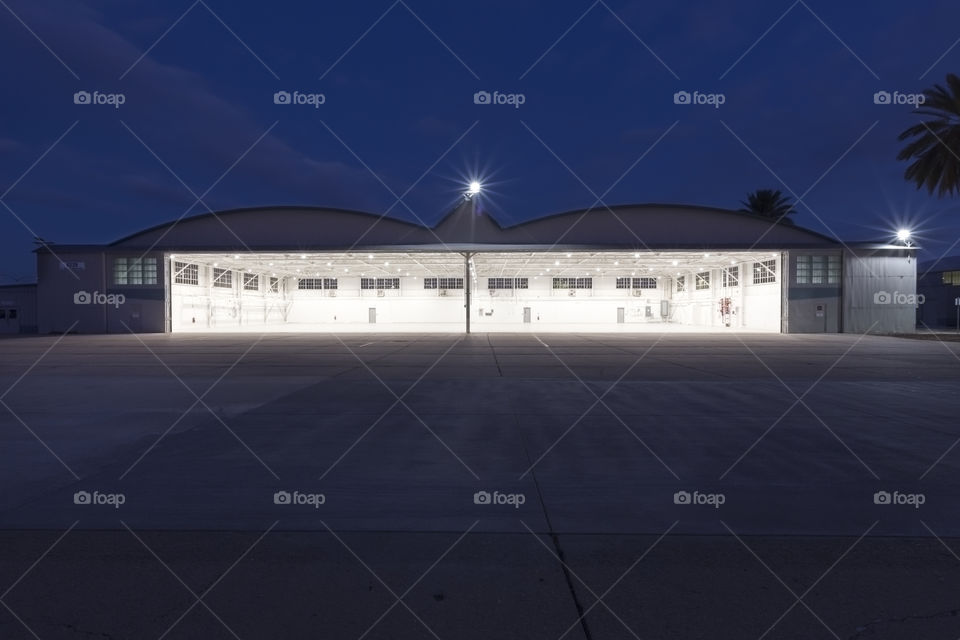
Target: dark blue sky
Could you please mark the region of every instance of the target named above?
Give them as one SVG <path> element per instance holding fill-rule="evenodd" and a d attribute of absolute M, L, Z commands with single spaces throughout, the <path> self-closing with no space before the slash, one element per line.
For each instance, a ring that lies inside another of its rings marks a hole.
<path fill-rule="evenodd" d="M 767 186 L 806 195 L 797 223 L 847 240 L 885 237 L 901 223 L 916 226 L 929 259 L 947 252 L 960 235 L 960 199 L 934 199 L 903 181 L 896 135 L 916 120 L 909 106 L 874 104 L 876 91 L 915 93 L 960 69 L 960 7 L 955 0 L 859 3 L 742 1 L 624 2 L 489 0 L 482 2 L 230 2 L 220 0 L 184 1 L 76 0 L 4 0 L 12 12 L 1 7 L 0 195 L 12 185 L 0 208 L 0 282 L 33 277 L 32 232 L 60 243 L 105 242 L 167 220 L 208 210 L 195 199 L 216 183 L 203 200 L 212 210 L 270 204 L 328 205 L 383 213 L 410 188 L 392 215 L 433 223 L 452 205 L 466 177 L 479 174 L 490 188 L 483 205 L 503 223 L 604 203 L 677 202 L 736 208 L 749 190 Z M 321 107 L 274 104 L 275 91 L 324 94 Z M 722 107 L 674 104 L 676 91 L 724 94 Z M 524 94 L 523 106 L 473 104 L 480 90 Z M 123 106 L 73 104 L 75 91 L 124 94 Z"/>

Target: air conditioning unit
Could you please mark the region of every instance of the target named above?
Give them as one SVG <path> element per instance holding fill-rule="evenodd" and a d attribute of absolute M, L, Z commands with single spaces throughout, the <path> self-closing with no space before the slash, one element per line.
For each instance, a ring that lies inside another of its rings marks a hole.
<path fill-rule="evenodd" d="M 568 293 L 568 295 L 572 297 L 576 296 L 576 289 L 570 289 Z"/>
<path fill-rule="evenodd" d="M 378 291 L 377 289 L 377 296 L 379 297 L 383 297 L 385 296 L 385 292 L 383 289 L 379 289 Z"/>
<path fill-rule="evenodd" d="M 498 290 L 490 288 L 492 289 L 489 289 L 489 295 L 492 297 L 497 295 L 497 291 Z"/>
<path fill-rule="evenodd" d="M 441 296 L 447 296 L 447 290 L 445 289 L 441 289 L 439 290 L 438 291 L 438 295 Z"/>
<path fill-rule="evenodd" d="M 335 290 L 329 290 L 328 293 L 329 297 L 336 297 L 337 295 L 337 291 Z"/>
<path fill-rule="evenodd" d="M 636 297 L 640 297 L 643 295 L 643 291 L 639 289 L 634 289 L 632 295 Z"/>

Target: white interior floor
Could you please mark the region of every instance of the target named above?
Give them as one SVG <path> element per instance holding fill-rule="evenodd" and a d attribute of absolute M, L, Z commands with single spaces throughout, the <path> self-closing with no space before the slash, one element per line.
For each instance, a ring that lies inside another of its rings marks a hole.
<path fill-rule="evenodd" d="M 368 332 L 464 332 L 466 325 L 466 286 L 471 287 L 470 318 L 471 332 L 642 332 L 646 333 L 779 332 L 781 324 L 781 254 L 753 252 L 493 252 L 472 254 L 444 253 L 195 254 L 170 256 L 172 330 L 176 332 Z"/>

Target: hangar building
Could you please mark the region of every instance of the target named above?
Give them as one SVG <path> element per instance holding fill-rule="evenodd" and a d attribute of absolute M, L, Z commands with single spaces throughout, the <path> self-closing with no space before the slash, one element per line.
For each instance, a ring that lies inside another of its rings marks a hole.
<path fill-rule="evenodd" d="M 37 250 L 37 326 L 40 333 L 366 331 L 533 332 L 675 332 L 873 333 L 912 332 L 915 326 L 915 308 L 901 297 L 884 298 L 882 292 L 916 293 L 916 248 L 893 242 L 842 243 L 809 230 L 736 211 L 681 205 L 633 205 L 566 212 L 504 227 L 481 210 L 476 199 L 466 199 L 433 227 L 357 211 L 304 207 L 248 208 L 195 216 L 149 228 L 106 245 L 48 245 Z"/>

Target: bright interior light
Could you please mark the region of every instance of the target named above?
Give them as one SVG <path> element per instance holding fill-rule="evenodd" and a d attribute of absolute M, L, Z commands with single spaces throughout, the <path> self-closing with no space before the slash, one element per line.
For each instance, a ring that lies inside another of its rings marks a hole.
<path fill-rule="evenodd" d="M 899 241 L 904 242 L 908 241 L 912 235 L 911 231 L 908 229 L 899 229 L 896 234 Z"/>
<path fill-rule="evenodd" d="M 481 183 L 478 181 L 472 181 L 469 185 L 468 192 L 470 195 L 474 195 L 478 194 L 481 190 Z"/>

